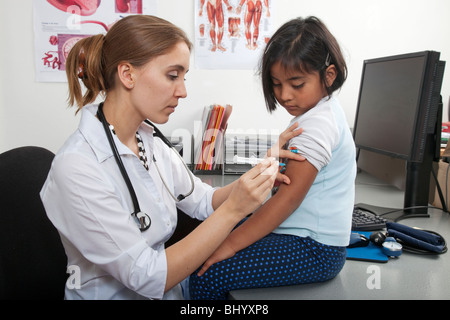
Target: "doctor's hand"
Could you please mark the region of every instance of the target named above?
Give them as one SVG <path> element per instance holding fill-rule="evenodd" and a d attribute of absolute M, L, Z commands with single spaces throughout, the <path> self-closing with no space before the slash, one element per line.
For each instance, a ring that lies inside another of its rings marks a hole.
<path fill-rule="evenodd" d="M 239 214 L 240 218 L 241 219 L 251 213 L 263 203 L 269 195 L 276 178 L 278 171 L 278 162 L 273 158 L 267 158 L 241 176 L 233 185 L 233 187 L 228 197 L 222 205 L 227 206 L 227 210 Z"/>
<path fill-rule="evenodd" d="M 298 123 L 296 122 L 279 135 L 279 139 L 275 145 L 274 145 L 268 150 L 267 155 L 269 157 L 274 157 L 282 162 L 281 158 L 282 159 L 290 159 L 298 161 L 306 161 L 305 157 L 304 157 L 289 150 L 283 149 L 284 145 L 291 139 L 303 133 L 303 128 L 298 128 Z M 290 180 L 289 177 L 281 173 L 278 173 L 276 178 L 277 182 L 285 183 L 286 184 L 290 184 Z"/>

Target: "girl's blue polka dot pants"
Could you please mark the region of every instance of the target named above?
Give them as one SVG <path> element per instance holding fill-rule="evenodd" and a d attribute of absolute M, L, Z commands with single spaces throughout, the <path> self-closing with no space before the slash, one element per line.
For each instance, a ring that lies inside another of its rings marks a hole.
<path fill-rule="evenodd" d="M 346 258 L 346 248 L 325 245 L 315 241 L 308 237 L 301 237 L 290 235 L 271 233 L 259 241 L 240 251 L 230 258 L 212 265 L 201 277 L 197 277 L 197 272 L 193 273 L 189 280 L 190 298 L 194 300 L 222 300 L 227 298 L 228 292 L 232 290 L 269 287 L 302 284 L 325 281 L 334 278 L 343 268 Z"/>

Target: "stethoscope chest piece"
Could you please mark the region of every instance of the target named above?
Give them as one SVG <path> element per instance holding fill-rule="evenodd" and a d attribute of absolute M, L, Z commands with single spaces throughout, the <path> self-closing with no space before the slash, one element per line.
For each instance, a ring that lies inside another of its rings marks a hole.
<path fill-rule="evenodd" d="M 135 219 L 140 230 L 140 231 L 144 231 L 150 228 L 151 224 L 151 220 L 148 214 L 147 214 L 140 211 L 132 214 L 132 215 Z"/>

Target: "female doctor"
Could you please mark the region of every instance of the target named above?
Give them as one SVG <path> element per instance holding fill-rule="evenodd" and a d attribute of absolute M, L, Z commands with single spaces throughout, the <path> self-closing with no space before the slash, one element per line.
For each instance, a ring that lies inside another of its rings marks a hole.
<path fill-rule="evenodd" d="M 48 216 L 59 232 L 70 266 L 76 266 L 78 283 L 66 283 L 65 299 L 180 299 L 182 295 L 179 283 L 200 266 L 216 249 L 240 220 L 259 206 L 270 192 L 277 172 L 277 162 L 270 158 L 252 169 L 235 182 L 220 189 L 214 189 L 192 176 L 175 152 L 164 143 L 164 138 L 155 137 L 156 130 L 146 119 L 158 124 L 166 123 L 176 108 L 179 99 L 187 96 L 183 79 L 189 68 L 191 44 L 183 31 L 167 21 L 151 16 L 133 15 L 118 21 L 105 36 L 97 35 L 79 41 L 72 49 L 67 59 L 66 68 L 69 86 L 69 101 L 72 106 L 76 103 L 81 114 L 80 126 L 57 153 L 41 193 L 41 197 Z M 174 232 L 177 221 L 177 207 L 191 216 L 204 221 L 188 236 L 168 248 L 164 245 Z M 106 98 L 101 104 L 92 104 L 99 94 Z M 83 96 L 79 78 L 87 90 Z"/>

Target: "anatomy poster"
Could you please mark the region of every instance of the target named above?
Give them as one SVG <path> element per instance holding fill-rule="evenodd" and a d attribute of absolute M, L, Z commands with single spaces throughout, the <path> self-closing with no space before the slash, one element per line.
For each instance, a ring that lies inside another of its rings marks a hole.
<path fill-rule="evenodd" d="M 273 32 L 272 26 L 275 0 L 195 0 L 195 66 L 204 69 L 255 69 L 268 40 Z"/>
<path fill-rule="evenodd" d="M 36 80 L 40 82 L 66 82 L 65 60 L 74 43 L 84 37 L 106 32 L 116 21 L 130 14 L 157 14 L 157 0 L 110 0 L 106 1 L 96 0 L 34 0 L 34 20 L 35 48 Z"/>

